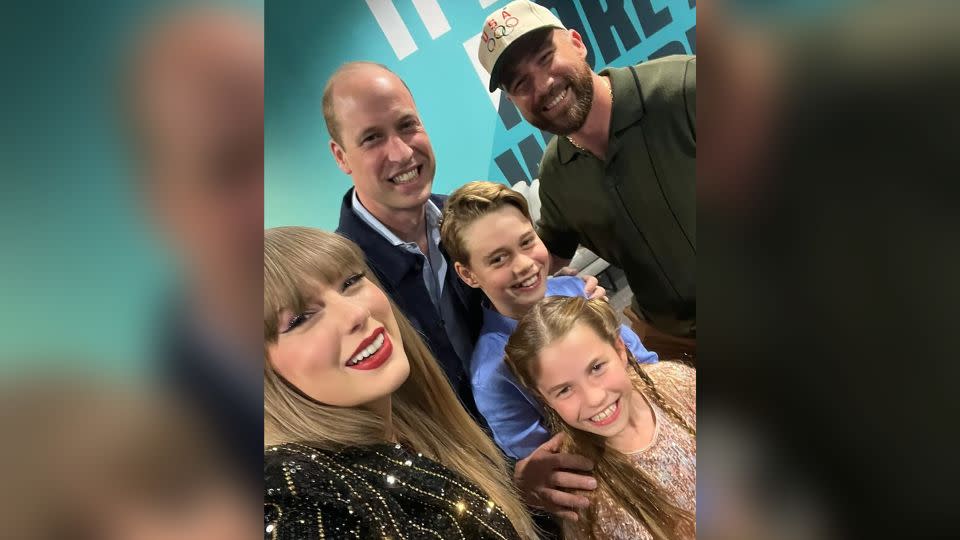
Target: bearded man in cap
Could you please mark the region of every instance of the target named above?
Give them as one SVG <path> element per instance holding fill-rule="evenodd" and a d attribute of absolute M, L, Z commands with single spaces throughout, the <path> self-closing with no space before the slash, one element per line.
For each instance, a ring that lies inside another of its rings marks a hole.
<path fill-rule="evenodd" d="M 676 55 L 621 68 L 607 68 L 596 74 L 586 62 L 587 47 L 577 30 L 567 29 L 550 10 L 527 0 L 516 0 L 490 14 L 483 23 L 478 59 L 490 75 L 489 91 L 503 90 L 529 123 L 556 136 L 548 143 L 539 170 L 542 209 L 537 231 L 552 255 L 551 271 L 566 265 L 581 244 L 624 271 L 635 298 L 626 313 L 645 346 L 663 359 L 696 360 L 696 180 L 696 56 Z"/>

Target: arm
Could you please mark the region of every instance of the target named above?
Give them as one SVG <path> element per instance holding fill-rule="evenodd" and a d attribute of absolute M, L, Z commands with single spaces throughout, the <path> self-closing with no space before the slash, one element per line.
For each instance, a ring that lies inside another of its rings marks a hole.
<path fill-rule="evenodd" d="M 574 490 L 590 491 L 596 488 L 596 480 L 587 474 L 593 469 L 593 463 L 586 458 L 574 454 L 562 453 L 560 449 L 564 435 L 558 433 L 525 458 L 518 461 L 514 471 L 514 481 L 525 502 L 531 506 L 543 509 L 563 519 L 578 521 L 577 511 L 588 507 L 590 503 L 586 497 L 565 491 Z"/>
<path fill-rule="evenodd" d="M 548 275 L 576 275 L 576 272 L 572 269 L 568 269 L 567 266 L 573 258 L 568 258 L 560 257 L 552 253 L 550 255 L 550 265 L 548 271 Z M 573 271 L 573 274 L 563 272 L 566 270 Z"/>
<path fill-rule="evenodd" d="M 496 443 L 510 458 L 517 459 L 527 455 L 549 438 L 549 433 L 540 421 L 540 413 L 524 399 L 523 395 L 509 384 L 498 384 L 498 381 L 490 381 L 486 384 L 480 385 L 475 383 L 473 387 L 475 401 L 479 411 L 487 421 Z"/>
<path fill-rule="evenodd" d="M 549 438 L 549 433 L 541 423 L 542 415 L 536 405 L 533 397 L 525 395 L 503 361 L 504 351 L 507 336 L 497 333 L 488 333 L 481 336 L 475 347 L 471 361 L 471 382 L 475 402 L 479 411 L 487 421 L 497 445 L 510 457 L 516 459 L 526 456 Z"/>
<path fill-rule="evenodd" d="M 631 351 L 639 364 L 658 363 L 658 355 L 646 349 L 639 338 L 634 331 L 625 325 L 620 325 L 620 334 L 627 349 Z"/>
<path fill-rule="evenodd" d="M 579 235 L 565 219 L 554 201 L 541 184 L 541 188 L 539 192 L 541 204 L 541 214 L 537 224 L 537 232 L 551 255 L 551 264 L 550 273 L 552 274 L 568 264 L 574 255 L 579 244 Z M 547 174 L 542 165 L 540 175 Z"/>
<path fill-rule="evenodd" d="M 541 217 L 538 223 L 538 233 L 550 253 L 550 265 L 548 269 L 548 274 L 558 276 L 577 276 L 577 271 L 567 266 L 570 262 L 579 244 L 579 236 L 561 216 L 562 216 L 553 200 L 541 188 Z M 591 299 L 605 297 L 606 293 L 605 289 L 599 286 L 598 280 L 593 276 L 582 276 L 586 287 L 587 297 Z"/>

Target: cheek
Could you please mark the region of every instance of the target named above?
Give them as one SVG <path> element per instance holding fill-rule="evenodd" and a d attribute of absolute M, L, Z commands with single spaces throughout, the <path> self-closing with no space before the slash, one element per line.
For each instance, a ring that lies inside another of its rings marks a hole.
<path fill-rule="evenodd" d="M 397 328 L 397 324 L 387 296 L 378 288 L 373 283 L 368 281 L 365 285 L 366 289 L 363 297 L 361 301 L 361 305 L 368 309 L 373 319 L 393 328 Z"/>
<path fill-rule="evenodd" d="M 269 353 L 271 362 L 275 370 L 286 379 L 296 385 L 305 378 L 314 376 L 318 373 L 334 369 L 338 362 L 340 347 L 339 340 L 328 332 L 324 332 L 322 328 L 313 328 L 311 333 L 298 336 L 294 339 L 285 340 L 275 346 Z"/>
<path fill-rule="evenodd" d="M 532 256 L 541 266 L 546 266 L 549 259 L 549 254 L 547 249 L 543 243 L 538 240 L 536 245 L 532 252 Z"/>
<path fill-rule="evenodd" d="M 497 268 L 492 268 L 488 267 L 474 274 L 477 280 L 483 288 L 490 289 L 493 294 L 497 294 L 510 281 L 509 271 L 503 267 Z"/>
<path fill-rule="evenodd" d="M 432 148 L 429 138 L 425 132 L 421 132 L 415 137 L 414 141 L 415 147 L 420 153 L 430 157 L 432 162 L 433 155 Z"/>
<path fill-rule="evenodd" d="M 625 392 L 629 391 L 634 386 L 624 370 L 617 369 L 616 372 L 609 374 L 606 380 L 606 386 L 616 391 Z"/>
<path fill-rule="evenodd" d="M 507 288 L 513 280 L 513 272 L 506 266 L 504 266 L 495 270 L 491 281 L 501 288 Z"/>
<path fill-rule="evenodd" d="M 549 404 L 562 419 L 569 424 L 575 423 L 578 417 L 579 407 L 575 398 L 571 397 L 564 400 L 552 400 Z"/>
<path fill-rule="evenodd" d="M 379 157 L 379 152 L 375 151 L 370 151 L 362 153 L 358 153 L 347 162 L 354 170 L 354 175 L 362 177 L 371 182 L 378 174 L 382 161 Z"/>

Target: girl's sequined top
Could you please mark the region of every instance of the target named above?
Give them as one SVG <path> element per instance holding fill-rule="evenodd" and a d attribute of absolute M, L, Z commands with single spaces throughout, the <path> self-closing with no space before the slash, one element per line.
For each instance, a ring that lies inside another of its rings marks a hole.
<path fill-rule="evenodd" d="M 657 422 L 654 437 L 648 447 L 628 455 L 636 468 L 645 472 L 660 485 L 679 507 L 696 514 L 696 440 L 673 416 L 663 409 L 652 399 L 648 399 Z M 692 428 L 696 430 L 696 373 L 693 368 L 674 362 L 661 362 L 643 368 L 664 397 Z M 600 493 L 594 502 L 598 518 L 591 524 L 585 524 L 580 529 L 579 538 L 613 540 L 649 540 L 651 536 L 644 526 L 623 511 L 617 503 L 604 493 Z"/>
<path fill-rule="evenodd" d="M 265 490 L 265 540 L 348 539 L 468 539 L 515 540 L 519 537 L 500 508 L 468 480 L 440 464 L 397 444 L 347 448 L 338 452 L 320 450 L 300 444 L 286 444 L 266 448 L 264 458 Z"/>

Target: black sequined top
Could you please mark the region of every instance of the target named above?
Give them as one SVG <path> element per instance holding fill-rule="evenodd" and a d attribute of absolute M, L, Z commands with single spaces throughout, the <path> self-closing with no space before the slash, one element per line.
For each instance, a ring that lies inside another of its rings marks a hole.
<path fill-rule="evenodd" d="M 286 444 L 267 448 L 264 455 L 265 495 L 265 540 L 347 539 L 469 539 L 514 540 L 520 537 L 499 507 L 469 481 L 440 464 L 397 444 L 350 448 L 337 452 L 325 451 L 298 444 Z"/>

